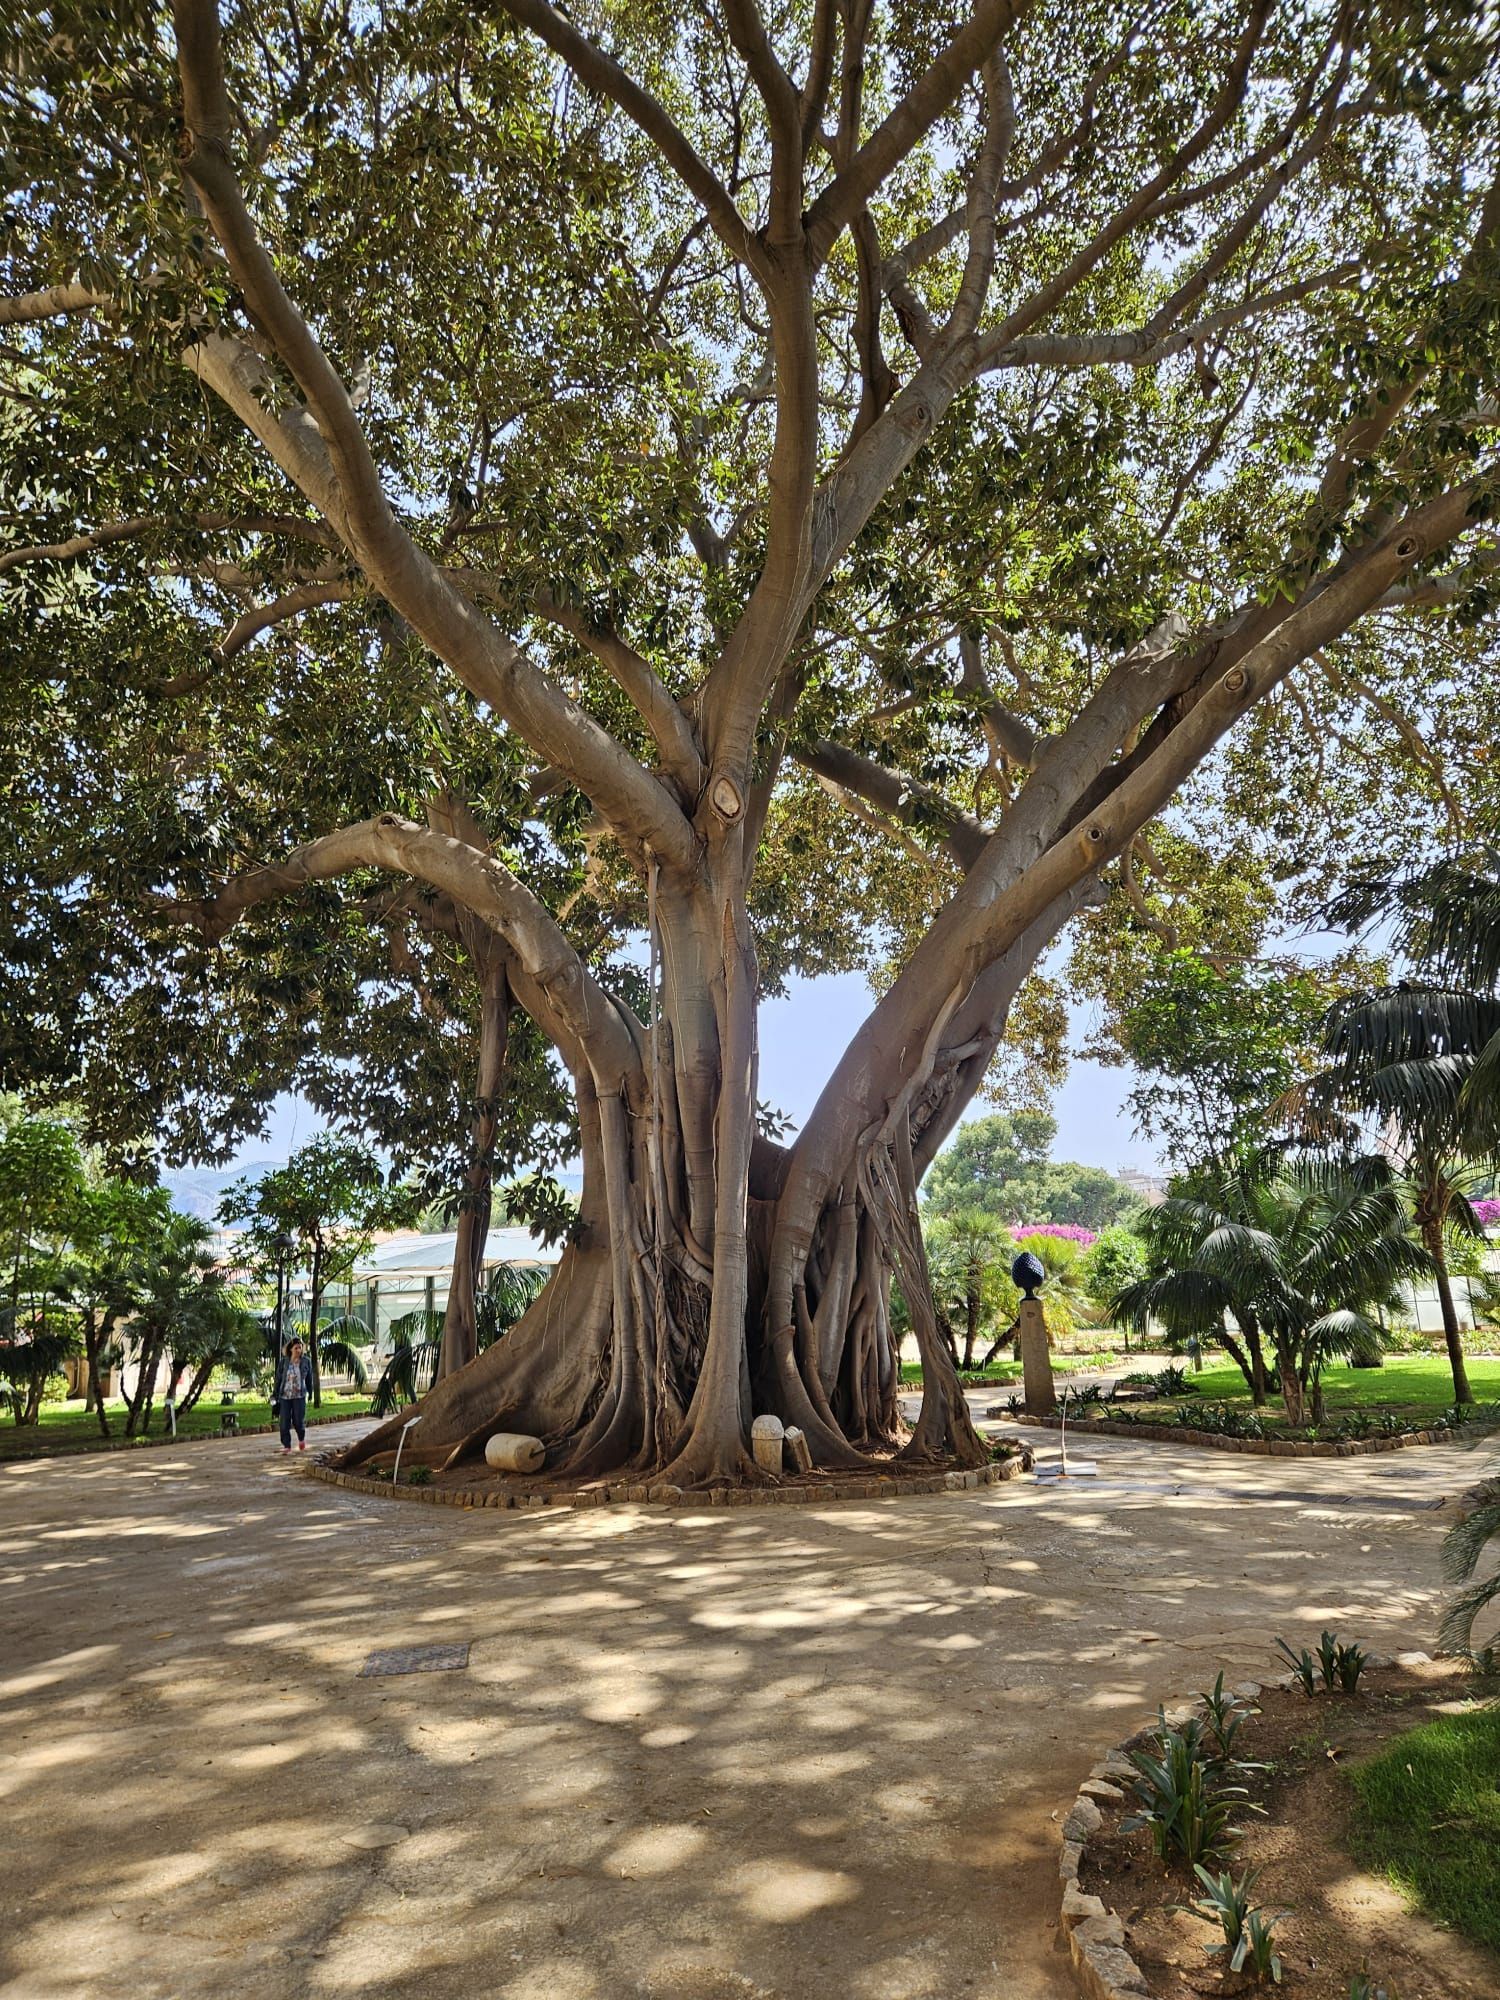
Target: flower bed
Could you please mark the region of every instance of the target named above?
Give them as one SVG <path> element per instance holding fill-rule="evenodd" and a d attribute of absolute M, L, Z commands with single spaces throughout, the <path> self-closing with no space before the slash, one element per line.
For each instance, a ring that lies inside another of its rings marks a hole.
<path fill-rule="evenodd" d="M 1060 1863 L 1062 1923 L 1082 1990 L 1092 2000 L 1188 2000 L 1276 1990 L 1271 1958 L 1282 1989 L 1304 2000 L 1350 2000 L 1350 1995 L 1421 1994 L 1424 2000 L 1465 2000 L 1500 1989 L 1500 1960 L 1481 1945 L 1438 1930 L 1380 1877 L 1361 1874 L 1355 1856 L 1361 1840 L 1361 1804 L 1348 1772 L 1469 1692 L 1461 1668 L 1434 1664 L 1420 1651 L 1387 1660 L 1345 1647 L 1341 1674 L 1335 1635 L 1327 1634 L 1328 1664 L 1308 1656 L 1315 1693 L 1303 1693 L 1303 1671 L 1214 1691 L 1165 1710 L 1097 1763 L 1066 1818 Z M 1191 1868 L 1184 1848 L 1201 1841 L 1206 1880 Z M 1237 1968 L 1232 1938 L 1248 1938 Z M 1189 1782 L 1194 1762 L 1206 1776 Z M 1221 1807 L 1217 1836 L 1209 1819 Z"/>

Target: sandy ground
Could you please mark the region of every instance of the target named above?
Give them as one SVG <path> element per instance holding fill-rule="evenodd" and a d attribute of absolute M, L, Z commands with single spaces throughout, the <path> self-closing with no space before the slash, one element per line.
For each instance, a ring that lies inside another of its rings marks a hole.
<path fill-rule="evenodd" d="M 1025 1481 L 972 1494 L 788 1509 L 465 1513 L 350 1496 L 303 1478 L 262 1438 L 9 1466 L 0 1475 L 0 1776 L 6 1838 L 0 1896 L 0 1986 L 10 2000 L 180 1996 L 480 2000 L 1059 2000 L 1073 1991 L 1055 1936 L 1057 1818 L 1091 1762 L 1167 1694 L 1272 1668 L 1271 1637 L 1313 1638 L 1323 1623 L 1387 1647 L 1431 1640 L 1441 1522 L 1429 1504 L 1480 1475 L 1475 1454 L 1445 1447 L 1351 1460 L 1269 1460 L 1103 1439 L 1090 1446 L 1104 1477 L 1060 1490 Z M 395 1679 L 359 1676 L 373 1648 L 468 1640 L 468 1670 Z"/>

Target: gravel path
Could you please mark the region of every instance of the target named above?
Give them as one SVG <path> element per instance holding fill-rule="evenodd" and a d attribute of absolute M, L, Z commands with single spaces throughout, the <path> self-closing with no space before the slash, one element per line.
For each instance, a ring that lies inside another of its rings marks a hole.
<path fill-rule="evenodd" d="M 0 1783 L 8 1842 L 0 1905 L 0 1985 L 10 2000 L 627 2000 L 1063 2000 L 1073 1989 L 1054 1944 L 1056 1816 L 1093 1760 L 1168 1693 L 1269 1668 L 1272 1636 L 1313 1637 L 1324 1623 L 1387 1647 L 1431 1640 L 1441 1497 L 1480 1476 L 1476 1455 L 1447 1446 L 1346 1461 L 1280 1461 L 1093 1439 L 1102 1477 L 1060 1489 L 1023 1481 L 973 1494 L 785 1509 L 616 1509 L 517 1515 L 391 1505 L 303 1480 L 266 1438 L 11 1466 L 0 1472 Z M 466 1671 L 361 1678 L 373 1649 L 468 1642 Z"/>

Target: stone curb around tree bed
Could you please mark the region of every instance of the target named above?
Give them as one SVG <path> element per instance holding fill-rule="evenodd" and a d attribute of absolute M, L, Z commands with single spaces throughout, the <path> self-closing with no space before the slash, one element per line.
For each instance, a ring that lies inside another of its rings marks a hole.
<path fill-rule="evenodd" d="M 1027 1448 L 978 1469 L 880 1479 L 834 1475 L 815 1485 L 687 1490 L 665 1483 L 600 1484 L 573 1492 L 550 1489 L 441 1488 L 426 1484 L 393 1486 L 389 1478 L 340 1470 L 320 1460 L 300 1467 L 305 1473 L 330 1485 L 389 1498 L 462 1508 L 531 1509 L 550 1506 L 584 1508 L 623 1503 L 654 1502 L 677 1506 L 738 1506 L 803 1504 L 968 1491 L 1008 1481 L 1030 1470 L 1031 1451 Z"/>
<path fill-rule="evenodd" d="M 1107 1436 L 1156 1442 L 1175 1443 L 1264 1456 L 1341 1457 L 1368 1455 L 1411 1447 L 1454 1443 L 1464 1436 L 1463 1431 L 1420 1430 L 1389 1437 L 1376 1437 L 1353 1440 L 1288 1440 L 1264 1438 L 1236 1438 L 1180 1425 L 1141 1424 L 1093 1418 L 1081 1413 L 1069 1417 L 1069 1427 L 1075 1437 Z M 989 1415 L 1024 1426 L 1061 1430 L 1063 1418 L 1055 1415 L 1034 1416 L 1021 1412 L 1001 1411 L 998 1405 Z"/>
<path fill-rule="evenodd" d="M 1151 2000 L 1151 1989 L 1144 1973 L 1125 1949 L 1124 1919 L 1097 1896 L 1080 1890 L 1079 1879 L 1089 1837 L 1103 1827 L 1102 1800 L 1116 1806 L 1127 1802 L 1125 1785 L 1139 1776 L 1127 1753 L 1151 1742 L 1162 1723 L 1154 1717 L 1127 1736 L 1090 1769 L 1063 1824 L 1059 1868 L 1062 1890 L 1060 1924 L 1084 2000 Z M 1266 1687 L 1287 1691 L 1299 1684 L 1296 1674 L 1286 1673 L 1259 1680 L 1245 1679 L 1229 1690 L 1239 1700 L 1252 1704 Z M 1176 1727 L 1207 1712 L 1203 1696 L 1195 1694 L 1162 1707 L 1167 1727 Z M 1370 1654 L 1366 1664 L 1372 1668 L 1424 1664 L 1430 1656 L 1420 1651 L 1396 1655 Z"/>

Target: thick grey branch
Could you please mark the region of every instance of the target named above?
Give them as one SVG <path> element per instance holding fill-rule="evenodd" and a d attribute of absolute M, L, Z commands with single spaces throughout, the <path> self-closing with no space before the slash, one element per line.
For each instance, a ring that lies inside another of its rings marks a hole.
<path fill-rule="evenodd" d="M 790 753 L 796 762 L 878 808 L 885 816 L 917 831 L 937 831 L 959 866 L 968 869 L 986 847 L 989 835 L 984 826 L 928 786 L 898 774 L 843 745 L 822 738 L 806 746 L 792 746 Z"/>

